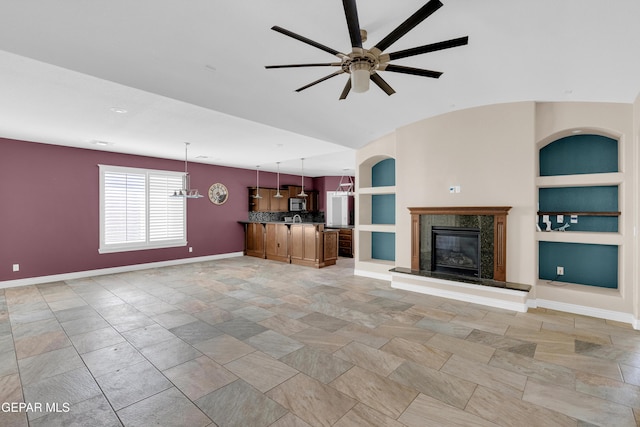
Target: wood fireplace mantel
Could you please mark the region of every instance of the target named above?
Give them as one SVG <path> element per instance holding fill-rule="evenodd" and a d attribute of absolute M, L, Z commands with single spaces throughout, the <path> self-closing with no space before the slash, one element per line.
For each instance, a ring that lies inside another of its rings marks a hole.
<path fill-rule="evenodd" d="M 506 281 L 506 218 L 511 207 L 501 207 L 412 207 L 408 208 L 411 215 L 411 270 L 420 270 L 420 215 L 490 215 L 494 217 L 494 280 L 499 281 Z"/>

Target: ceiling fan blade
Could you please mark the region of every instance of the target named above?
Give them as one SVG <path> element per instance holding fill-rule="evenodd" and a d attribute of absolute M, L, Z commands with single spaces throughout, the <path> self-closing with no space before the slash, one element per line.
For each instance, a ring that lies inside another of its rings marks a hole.
<path fill-rule="evenodd" d="M 402 66 L 390 64 L 386 64 L 386 66 L 381 66 L 379 69 L 383 71 L 397 72 L 398 73 L 409 74 L 427 77 L 438 78 L 443 74 L 440 72 L 424 69 Z"/>
<path fill-rule="evenodd" d="M 373 82 L 385 92 L 389 96 L 395 93 L 395 91 L 379 74 L 375 73 L 373 73 L 370 78 Z"/>
<path fill-rule="evenodd" d="M 297 64 L 277 65 L 273 65 L 265 66 L 266 69 L 287 68 L 311 67 L 332 66 L 341 66 L 341 63 L 310 63 L 308 64 Z"/>
<path fill-rule="evenodd" d="M 270 29 L 310 45 L 324 51 L 341 58 L 346 56 L 340 52 L 336 50 L 314 41 L 303 36 L 297 34 L 278 26 L 274 26 Z"/>
<path fill-rule="evenodd" d="M 381 52 L 385 50 L 412 29 L 444 5 L 438 0 L 431 0 L 417 11 L 390 33 L 382 40 L 375 45 L 373 49 L 377 49 Z"/>
<path fill-rule="evenodd" d="M 299 92 L 308 88 L 312 86 L 322 82 L 340 74 L 343 74 L 344 72 L 343 70 L 339 70 L 329 75 L 324 77 L 304 86 L 297 89 L 296 88 L 296 92 Z"/>
<path fill-rule="evenodd" d="M 357 8 L 355 0 L 343 0 L 343 5 L 344 9 L 349 33 L 352 47 L 362 48 L 363 47 L 357 11 Z"/>
<path fill-rule="evenodd" d="M 466 45 L 468 44 L 468 36 L 458 38 L 440 42 L 421 46 L 391 53 L 388 54 L 390 60 L 393 60 L 422 54 L 451 48 Z"/>
<path fill-rule="evenodd" d="M 351 89 L 351 78 L 349 78 L 341 94 L 339 99 L 341 100 L 346 99 Z"/>

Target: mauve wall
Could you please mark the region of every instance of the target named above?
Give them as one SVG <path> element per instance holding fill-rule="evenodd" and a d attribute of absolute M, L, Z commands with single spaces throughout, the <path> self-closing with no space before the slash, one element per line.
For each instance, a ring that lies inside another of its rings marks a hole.
<path fill-rule="evenodd" d="M 206 194 L 210 185 L 219 181 L 227 186 L 230 196 L 225 205 L 215 206 L 207 198 L 187 200 L 187 247 L 170 248 L 107 254 L 99 254 L 99 164 L 179 171 L 183 170 L 185 162 L 4 139 L 0 138 L 0 281 L 10 280 L 193 257 L 239 252 L 244 249 L 244 228 L 236 221 L 248 219 L 248 187 L 256 185 L 256 171 L 189 162 L 191 186 Z M 276 174 L 267 172 L 260 172 L 260 187 L 276 187 Z M 282 174 L 280 178 L 281 185 L 300 185 L 300 176 Z M 313 189 L 313 178 L 305 178 L 305 187 Z M 20 272 L 12 272 L 12 264 L 20 264 Z M 193 253 L 188 252 L 188 246 L 193 247 Z"/>

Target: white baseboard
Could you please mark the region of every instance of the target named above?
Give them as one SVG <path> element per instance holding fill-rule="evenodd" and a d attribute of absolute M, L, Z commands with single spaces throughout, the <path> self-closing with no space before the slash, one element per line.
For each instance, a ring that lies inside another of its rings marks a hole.
<path fill-rule="evenodd" d="M 634 329 L 640 330 L 640 319 L 634 317 L 633 314 L 603 309 L 560 302 L 542 299 L 536 299 L 532 300 L 529 300 L 529 307 L 534 308 L 540 307 L 560 311 L 588 316 L 603 319 L 616 321 L 631 324 Z"/>
<path fill-rule="evenodd" d="M 391 275 L 390 273 L 384 274 L 386 273 L 381 273 L 364 270 L 354 269 L 354 274 L 355 276 L 359 276 L 371 278 L 381 280 L 387 281 L 391 281 Z"/>
<path fill-rule="evenodd" d="M 454 300 L 473 303 L 503 309 L 520 312 L 527 312 L 527 302 L 521 302 L 507 301 L 497 298 L 486 297 L 449 290 L 442 289 L 421 285 L 408 283 L 394 280 L 391 285 L 392 288 L 400 289 L 414 292 L 446 298 Z"/>
<path fill-rule="evenodd" d="M 120 273 L 155 268 L 194 263 L 218 260 L 228 258 L 243 256 L 243 252 L 235 252 L 230 253 L 198 257 L 184 258 L 150 263 L 138 264 L 84 271 L 37 277 L 27 278 L 5 281 L 0 281 L 0 289 L 61 281 L 104 275 Z"/>

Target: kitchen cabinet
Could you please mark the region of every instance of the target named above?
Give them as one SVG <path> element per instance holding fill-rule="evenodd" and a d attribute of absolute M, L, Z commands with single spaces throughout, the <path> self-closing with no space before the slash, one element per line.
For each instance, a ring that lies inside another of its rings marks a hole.
<path fill-rule="evenodd" d="M 270 199 L 270 212 L 288 212 L 289 207 L 288 205 L 289 191 L 281 189 L 280 194 L 284 197 L 278 198 L 274 197 L 277 193 L 277 189 L 269 189 Z"/>
<path fill-rule="evenodd" d="M 271 201 L 270 189 L 266 188 L 260 188 L 257 193 L 262 197 L 257 199 L 255 198 L 256 192 L 256 188 L 249 188 L 249 211 L 265 212 L 269 212 L 271 208 L 270 199 Z"/>
<path fill-rule="evenodd" d="M 300 186 L 294 186 L 290 185 L 286 187 L 288 187 L 289 197 L 296 198 L 297 198 L 299 193 L 302 191 L 302 187 Z"/>
<path fill-rule="evenodd" d="M 324 228 L 324 224 L 310 223 L 247 222 L 241 221 L 245 226 L 246 234 L 245 243 L 245 255 L 254 256 L 272 260 L 319 268 L 334 265 L 338 257 L 338 230 L 333 229 L 329 230 Z"/>
<path fill-rule="evenodd" d="M 308 194 L 306 207 L 308 212 L 314 212 L 318 211 L 318 203 L 319 195 L 318 191 L 314 190 L 310 190 L 305 192 Z"/>
<path fill-rule="evenodd" d="M 289 249 L 289 228 L 287 224 L 273 223 L 265 223 L 266 258 L 268 259 L 286 262 L 290 262 Z"/>
<path fill-rule="evenodd" d="M 265 258 L 265 226 L 261 223 L 247 223 L 245 226 L 245 255 L 262 258 Z"/>
<path fill-rule="evenodd" d="M 323 224 L 301 224 L 290 224 L 290 247 L 291 263 L 301 265 L 317 267 L 322 267 L 335 264 L 337 258 L 338 238 L 338 234 L 337 230 L 325 230 Z"/>
<path fill-rule="evenodd" d="M 352 233 L 353 235 L 352 229 L 343 229 L 345 228 L 339 230 L 339 234 L 338 255 L 345 257 L 353 257 L 353 250 Z"/>

